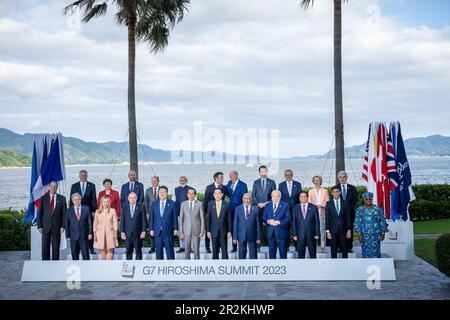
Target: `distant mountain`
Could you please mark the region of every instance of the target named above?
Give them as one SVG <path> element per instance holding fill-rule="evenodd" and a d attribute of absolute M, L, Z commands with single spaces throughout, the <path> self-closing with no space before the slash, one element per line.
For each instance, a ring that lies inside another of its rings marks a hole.
<path fill-rule="evenodd" d="M 439 135 L 430 135 L 432 136 L 425 137 L 411 138 L 404 140 L 406 151 L 408 156 L 416 156 L 420 157 L 429 156 L 450 156 L 450 137 Z M 363 158 L 365 154 L 365 144 L 361 144 L 345 148 L 346 157 L 353 159 Z M 334 149 L 322 155 L 303 157 L 294 157 L 288 159 L 290 160 L 317 159 L 330 158 L 334 158 L 335 154 L 335 149 Z"/>
<path fill-rule="evenodd" d="M 0 150 L 0 167 L 24 167 L 31 166 L 31 157 L 28 155 L 22 153 L 18 153 L 13 151 L 4 150 Z"/>

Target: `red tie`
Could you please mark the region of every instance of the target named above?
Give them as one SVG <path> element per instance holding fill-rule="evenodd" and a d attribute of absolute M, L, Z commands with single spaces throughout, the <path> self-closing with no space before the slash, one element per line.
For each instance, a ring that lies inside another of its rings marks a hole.
<path fill-rule="evenodd" d="M 306 219 L 306 206 L 304 205 L 302 205 L 302 210 L 304 219 Z"/>
<path fill-rule="evenodd" d="M 80 221 L 80 210 L 79 209 L 81 208 L 77 207 L 76 210 L 76 216 L 78 221 Z"/>
<path fill-rule="evenodd" d="M 249 216 L 249 211 L 248 206 L 246 206 L 246 210 L 245 215 L 247 221 Z"/>
<path fill-rule="evenodd" d="M 51 215 L 53 215 L 55 210 L 54 205 L 54 197 L 55 196 L 51 195 L 51 199 L 50 206 Z"/>

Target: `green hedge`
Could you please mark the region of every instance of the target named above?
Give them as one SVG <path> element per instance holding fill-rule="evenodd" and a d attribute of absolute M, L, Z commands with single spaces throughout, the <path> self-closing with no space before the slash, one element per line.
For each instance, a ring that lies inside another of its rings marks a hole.
<path fill-rule="evenodd" d="M 23 211 L 20 212 L 10 210 L 0 210 L 0 251 L 26 250 L 30 250 L 30 223 L 22 224 L 22 222 L 25 216 L 25 212 Z"/>
<path fill-rule="evenodd" d="M 439 270 L 446 275 L 450 277 L 450 234 L 444 234 L 437 239 L 435 244 L 435 248 L 437 264 Z"/>

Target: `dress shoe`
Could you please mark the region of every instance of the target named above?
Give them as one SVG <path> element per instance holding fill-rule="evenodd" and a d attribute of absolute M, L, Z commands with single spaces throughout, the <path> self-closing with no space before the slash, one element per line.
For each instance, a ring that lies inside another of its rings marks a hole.
<path fill-rule="evenodd" d="M 348 253 L 353 253 L 353 251 L 354 250 L 350 249 L 349 248 Z"/>
<path fill-rule="evenodd" d="M 206 248 L 206 252 L 208 253 L 212 253 L 211 249 L 210 248 Z"/>
<path fill-rule="evenodd" d="M 96 251 L 94 249 L 90 249 L 90 254 L 96 254 Z"/>
<path fill-rule="evenodd" d="M 235 253 L 233 252 L 237 252 L 237 249 L 236 248 L 232 248 L 233 249 L 229 252 Z"/>
<path fill-rule="evenodd" d="M 153 248 L 151 248 L 148 253 L 151 254 L 155 253 L 155 249 Z"/>
<path fill-rule="evenodd" d="M 178 251 L 176 252 L 179 253 L 185 252 L 185 249 L 181 247 L 180 247 Z"/>

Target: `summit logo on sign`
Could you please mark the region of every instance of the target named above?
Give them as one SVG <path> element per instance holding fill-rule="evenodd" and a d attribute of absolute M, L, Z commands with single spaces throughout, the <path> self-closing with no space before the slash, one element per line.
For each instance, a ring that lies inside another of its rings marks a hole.
<path fill-rule="evenodd" d="M 122 270 L 121 273 L 122 277 L 133 278 L 134 276 L 135 267 L 134 265 L 127 262 L 124 262 L 122 266 Z"/>

